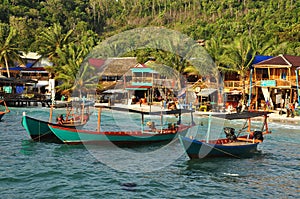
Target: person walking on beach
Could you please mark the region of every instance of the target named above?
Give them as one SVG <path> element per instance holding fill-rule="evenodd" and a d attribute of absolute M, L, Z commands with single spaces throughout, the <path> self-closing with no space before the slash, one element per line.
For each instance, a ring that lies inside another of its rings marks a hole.
<path fill-rule="evenodd" d="M 290 115 L 290 111 L 289 104 L 288 101 L 285 105 L 285 107 L 287 111 L 287 117 L 291 116 Z"/>
<path fill-rule="evenodd" d="M 290 103 L 287 104 L 287 118 L 288 116 L 289 118 L 290 114 L 293 119 L 295 115 L 294 114 L 294 104 L 290 102 Z"/>
<path fill-rule="evenodd" d="M 281 107 L 279 114 L 282 115 L 283 113 L 284 104 L 285 100 L 282 98 L 281 97 L 280 109 Z"/>

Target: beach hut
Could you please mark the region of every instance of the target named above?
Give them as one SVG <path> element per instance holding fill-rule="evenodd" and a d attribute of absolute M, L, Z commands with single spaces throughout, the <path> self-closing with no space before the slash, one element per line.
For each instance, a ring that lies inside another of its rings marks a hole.
<path fill-rule="evenodd" d="M 282 55 L 282 54 L 260 62 L 253 65 L 254 70 L 253 77 L 253 81 L 255 97 L 255 108 L 279 108 L 286 105 L 288 103 L 292 103 L 296 101 L 298 97 L 296 77 L 296 70 L 300 65 L 300 56 L 286 55 Z"/>

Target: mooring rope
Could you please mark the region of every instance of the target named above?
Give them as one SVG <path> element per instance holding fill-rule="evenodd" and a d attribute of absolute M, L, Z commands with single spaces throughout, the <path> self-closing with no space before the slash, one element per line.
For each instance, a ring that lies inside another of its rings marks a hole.
<path fill-rule="evenodd" d="M 208 143 L 202 142 L 203 144 L 211 148 L 221 152 L 230 156 L 240 159 L 241 157 L 235 155 L 220 149 L 216 148 Z"/>
<path fill-rule="evenodd" d="M 41 135 L 39 130 L 39 136 L 33 139 L 34 140 L 38 140 L 40 143 L 40 138 L 43 138 L 41 137 L 48 135 L 46 134 L 52 133 L 50 129 L 49 131 L 48 131 L 45 133 Z M 40 125 L 40 124 L 39 123 L 39 125 Z"/>

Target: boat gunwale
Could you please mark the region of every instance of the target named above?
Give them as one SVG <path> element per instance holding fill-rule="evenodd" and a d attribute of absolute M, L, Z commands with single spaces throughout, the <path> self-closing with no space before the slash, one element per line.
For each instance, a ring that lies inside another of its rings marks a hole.
<path fill-rule="evenodd" d="M 163 130 L 158 129 L 154 132 L 150 130 L 146 130 L 142 131 L 143 130 L 129 131 L 103 131 L 97 132 L 99 131 L 94 131 L 83 129 L 70 128 L 58 125 L 59 124 L 47 124 L 49 125 L 53 128 L 55 129 L 59 129 L 64 131 L 68 131 L 70 133 L 82 133 L 87 134 L 102 135 L 121 136 L 152 136 L 167 135 L 179 133 L 188 129 L 192 126 L 188 125 L 179 125 L 178 128 L 174 129 L 161 129 Z"/>
<path fill-rule="evenodd" d="M 255 143 L 248 141 L 238 141 L 229 142 L 229 141 L 226 143 L 220 143 L 222 144 L 217 143 L 217 141 L 222 140 L 228 140 L 227 138 L 215 140 L 210 140 L 210 142 L 208 143 L 202 140 L 200 140 L 192 139 L 188 137 L 180 136 L 181 138 L 187 142 L 194 143 L 192 144 L 206 145 L 213 148 L 219 147 L 217 148 L 234 148 L 246 146 L 252 146 L 257 145 L 261 142 L 253 142 Z M 234 142 L 244 143 L 246 144 L 235 145 L 230 143 L 236 143 Z"/>

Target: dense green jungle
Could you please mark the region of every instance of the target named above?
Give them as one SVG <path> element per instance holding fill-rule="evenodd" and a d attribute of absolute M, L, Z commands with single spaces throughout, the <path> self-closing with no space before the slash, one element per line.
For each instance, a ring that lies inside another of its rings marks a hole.
<path fill-rule="evenodd" d="M 243 34 L 248 34 L 256 37 L 261 41 L 266 43 L 272 40 L 271 45 L 280 45 L 280 47 L 270 52 L 262 52 L 269 55 L 287 54 L 300 55 L 299 51 L 300 31 L 299 15 L 300 11 L 300 1 L 292 0 L 257 0 L 253 1 L 245 0 L 176 0 L 178 1 L 169 0 L 94 0 L 2 0 L 0 6 L 0 18 L 1 26 L 12 26 L 17 30 L 18 36 L 16 42 L 20 48 L 30 51 L 40 51 L 39 46 L 40 42 L 39 37 L 42 32 L 56 24 L 60 24 L 64 33 L 73 30 L 72 34 L 73 42 L 84 34 L 94 38 L 96 42 L 120 32 L 138 27 L 157 26 L 162 26 L 170 29 L 177 30 L 187 35 L 196 40 L 200 39 L 209 40 L 214 37 L 221 38 L 223 43 L 227 44 L 231 42 L 237 37 Z"/>
<path fill-rule="evenodd" d="M 48 57 L 55 67 L 45 68 L 54 75 L 56 80 L 63 82 L 57 89 L 59 91 L 72 90 L 77 79 L 82 77 L 75 77 L 83 62 L 97 44 L 121 33 L 139 28 L 156 27 L 182 33 L 194 41 L 200 41 L 201 46 L 205 46 L 206 50 L 219 70 L 225 73 L 229 71 L 238 73 L 237 78 L 245 80 L 248 71 L 256 55 L 263 55 L 276 56 L 280 54 L 300 55 L 300 25 L 299 21 L 300 1 L 292 0 L 257 0 L 253 1 L 245 0 L 179 0 L 175 1 L 167 0 L 74 0 L 2 0 L 0 6 L 0 63 L 10 77 L 9 68 L 22 61 L 19 56 L 20 52 L 36 52 L 43 56 Z M 180 55 L 172 53 L 181 48 L 186 48 L 186 44 L 178 37 L 177 41 L 164 41 L 164 35 L 160 35 L 162 42 L 168 42 L 169 50 L 155 49 L 136 49 L 130 50 L 130 40 L 126 37 L 118 37 L 117 41 L 129 47 L 129 51 L 121 56 L 136 56 L 140 63 L 144 63 L 150 58 L 154 58 L 157 62 L 171 67 L 180 72 L 202 75 L 206 72 L 201 70 Z M 102 51 L 124 50 L 112 47 Z M 207 66 L 209 59 L 203 59 L 202 65 Z M 84 77 L 89 77 L 96 74 L 91 74 Z M 142 33 L 140 39 L 144 39 Z"/>

